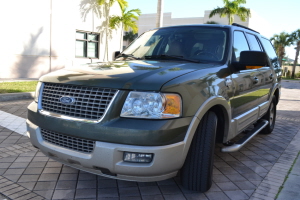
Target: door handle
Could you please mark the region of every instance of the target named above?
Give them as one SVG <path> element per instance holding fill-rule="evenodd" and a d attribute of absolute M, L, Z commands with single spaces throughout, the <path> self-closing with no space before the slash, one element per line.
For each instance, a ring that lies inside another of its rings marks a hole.
<path fill-rule="evenodd" d="M 229 89 L 232 85 L 232 83 L 231 79 L 226 79 L 225 84 Z"/>
<path fill-rule="evenodd" d="M 259 82 L 259 79 L 256 77 L 253 78 L 253 83 L 256 84 Z"/>
<path fill-rule="evenodd" d="M 274 76 L 273 74 L 270 74 L 269 77 L 271 80 L 275 77 Z"/>

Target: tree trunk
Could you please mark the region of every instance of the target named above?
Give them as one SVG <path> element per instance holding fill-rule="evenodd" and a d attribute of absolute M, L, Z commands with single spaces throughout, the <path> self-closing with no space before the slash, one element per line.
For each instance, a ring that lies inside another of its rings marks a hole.
<path fill-rule="evenodd" d="M 282 65 L 282 61 L 283 57 L 281 56 L 279 56 L 279 63 L 282 68 L 283 66 Z"/>
<path fill-rule="evenodd" d="M 294 79 L 295 77 L 295 70 L 297 65 L 298 55 L 299 57 L 300 45 L 300 41 L 297 42 L 296 53 L 295 58 L 292 71 L 291 78 Z"/>
<path fill-rule="evenodd" d="M 157 12 L 156 27 L 158 28 L 163 26 L 163 0 L 158 0 L 157 8 Z"/>
<path fill-rule="evenodd" d="M 282 59 L 284 58 L 285 52 L 285 48 L 281 45 L 279 48 L 279 61 L 281 68 L 282 66 Z"/>
<path fill-rule="evenodd" d="M 123 44 L 122 46 L 123 42 L 122 43 L 123 39 L 123 23 L 121 23 L 121 32 L 120 45 L 120 52 L 124 51 L 123 50 Z"/>
<path fill-rule="evenodd" d="M 109 29 L 108 31 L 109 27 L 109 15 L 110 7 L 109 3 L 106 3 L 106 41 L 105 50 L 104 61 L 108 61 L 108 43 Z M 106 56 L 106 60 L 105 58 Z"/>
<path fill-rule="evenodd" d="M 229 21 L 229 25 L 233 25 L 232 24 L 234 20 L 234 18 L 232 14 L 230 14 L 228 15 Z"/>

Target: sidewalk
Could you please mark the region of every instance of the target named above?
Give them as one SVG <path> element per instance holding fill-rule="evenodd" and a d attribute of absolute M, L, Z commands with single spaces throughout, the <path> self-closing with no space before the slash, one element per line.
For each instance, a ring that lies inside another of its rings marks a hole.
<path fill-rule="evenodd" d="M 300 120 L 299 109 L 300 111 L 300 81 L 283 81 L 282 85 L 288 90 L 290 90 L 290 91 L 283 94 L 281 98 L 280 106 L 281 110 L 277 112 L 280 114 L 278 115 L 283 115 L 287 118 Z M 300 158 L 299 154 L 295 160 L 294 159 L 295 164 L 293 165 L 290 173 L 289 173 L 285 182 L 282 186 L 283 187 L 279 194 L 277 199 L 280 200 L 293 200 L 300 199 Z M 298 148 L 298 152 L 293 152 L 293 154 L 298 154 L 300 151 L 300 139 L 297 140 L 299 141 L 294 144 Z M 293 102 L 292 105 L 287 102 Z M 300 135 L 299 131 L 297 135 Z"/>
<path fill-rule="evenodd" d="M 277 200 L 293 200 L 300 199 L 300 160 L 299 156 L 298 156 L 292 169 L 286 181 L 283 186 L 283 188 L 278 196 Z"/>

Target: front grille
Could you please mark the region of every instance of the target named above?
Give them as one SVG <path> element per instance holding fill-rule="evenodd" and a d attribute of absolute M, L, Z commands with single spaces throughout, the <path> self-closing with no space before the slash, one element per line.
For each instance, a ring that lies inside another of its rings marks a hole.
<path fill-rule="evenodd" d="M 42 94 L 42 108 L 43 110 L 67 116 L 76 118 L 92 120 L 97 120 L 101 119 L 117 90 L 113 89 L 109 89 L 94 87 L 81 86 L 64 84 L 50 83 L 44 83 L 44 88 Z M 60 98 L 65 96 L 75 98 L 75 103 L 70 105 L 63 104 L 60 102 Z"/>
<path fill-rule="evenodd" d="M 76 151 L 84 153 L 90 153 L 93 151 L 95 143 L 95 141 L 83 139 L 65 135 L 55 132 L 43 129 L 41 129 L 42 136 L 44 140 L 52 144 L 62 147 L 70 149 Z"/>

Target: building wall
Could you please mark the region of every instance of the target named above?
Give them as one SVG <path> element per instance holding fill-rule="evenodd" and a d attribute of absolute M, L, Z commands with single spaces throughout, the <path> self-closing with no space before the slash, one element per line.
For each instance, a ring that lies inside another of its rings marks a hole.
<path fill-rule="evenodd" d="M 156 24 L 156 13 L 152 13 L 154 14 L 143 14 L 139 16 L 139 19 L 137 23 L 138 25 L 138 35 L 140 35 L 146 31 L 151 29 L 155 28 Z M 164 18 L 162 19 L 166 20 L 167 16 L 168 13 L 164 13 Z M 163 23 L 165 23 L 164 21 Z"/>
<path fill-rule="evenodd" d="M 222 18 L 218 15 L 216 15 L 211 18 L 209 18 L 209 13 L 210 15 L 211 10 L 206 10 L 203 17 L 178 18 L 172 18 L 172 13 L 168 12 L 169 13 L 164 13 L 163 24 L 163 26 L 185 25 L 190 24 L 203 24 L 208 22 L 209 21 L 214 21 L 218 23 L 223 25 L 227 25 L 228 23 L 228 18 L 224 17 Z M 156 24 L 156 13 L 151 13 L 153 14 L 144 14 L 140 15 L 138 22 L 139 31 L 139 35 L 148 30 L 155 28 Z M 244 22 L 237 16 L 234 17 L 234 22 L 240 24 L 244 26 L 249 27 L 250 20 L 251 21 L 259 22 L 256 20 L 257 16 L 256 14 L 255 16 L 249 19 L 249 18 Z M 251 24 L 255 25 L 258 23 L 253 23 Z"/>
<path fill-rule="evenodd" d="M 282 67 L 283 73 L 284 71 L 283 76 L 287 76 L 288 74 L 288 73 L 284 73 L 286 72 L 290 72 L 289 73 L 289 75 L 291 75 L 293 68 L 293 66 L 283 65 Z M 300 73 L 300 66 L 296 66 L 295 71 L 295 73 Z"/>
<path fill-rule="evenodd" d="M 170 26 L 188 24 L 203 24 L 203 17 L 199 17 L 183 18 L 172 18 L 172 13 L 170 12 L 166 12 L 168 13 L 164 13 L 163 22 L 163 26 Z M 138 33 L 139 35 L 146 31 L 150 30 L 151 29 L 156 28 L 156 13 L 151 13 L 153 14 L 143 14 L 139 16 L 138 25 L 138 29 L 139 27 Z"/>
<path fill-rule="evenodd" d="M 89 13 L 84 20 L 81 15 L 83 9 L 80 9 L 80 3 L 89 2 L 85 0 L 38 0 L 16 1 L 7 1 L 0 6 L 0 16 L 3 29 L 0 34 L 2 41 L 0 48 L 0 57 L 1 63 L 0 78 L 38 78 L 47 73 L 70 65 L 74 65 L 78 63 L 84 63 L 91 62 L 91 59 L 81 58 L 75 58 L 75 52 L 76 30 L 96 32 L 100 32 L 99 53 L 99 59 L 93 59 L 93 62 L 99 61 L 103 61 L 105 48 L 105 36 L 103 28 L 99 27 L 103 22 L 103 17 L 99 17 L 94 13 Z M 109 39 L 109 60 L 111 60 L 114 51 L 120 50 L 120 29 L 113 31 Z M 116 15 L 120 14 L 120 9 L 116 3 L 111 9 L 111 14 Z M 90 5 L 86 5 L 86 9 Z"/>

